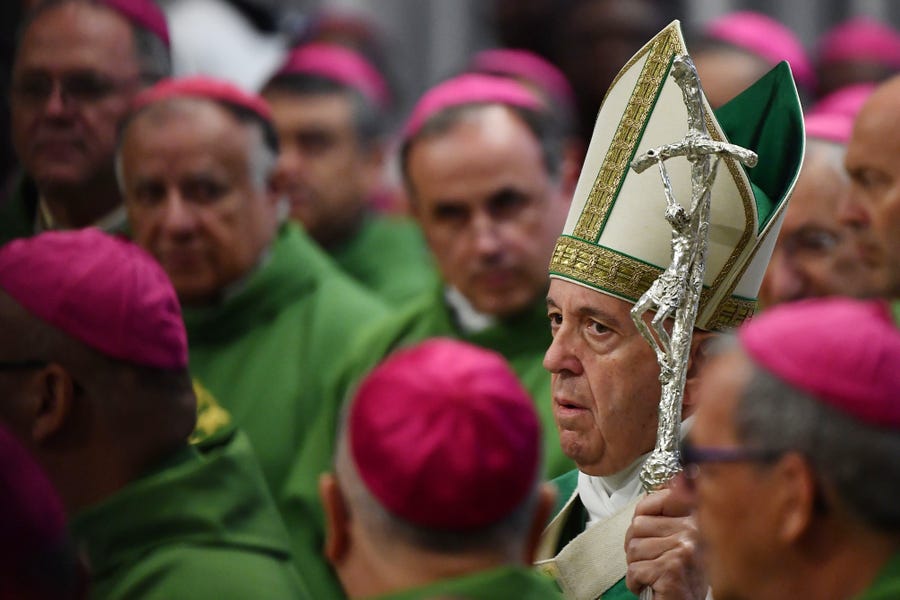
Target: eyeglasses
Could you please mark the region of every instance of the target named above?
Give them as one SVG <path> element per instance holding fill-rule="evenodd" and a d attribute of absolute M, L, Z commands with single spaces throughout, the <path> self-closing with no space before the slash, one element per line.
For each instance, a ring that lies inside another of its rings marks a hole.
<path fill-rule="evenodd" d="M 681 442 L 679 462 L 682 468 L 682 472 L 689 488 L 693 489 L 696 481 L 700 474 L 700 466 L 705 463 L 725 463 L 752 462 L 771 463 L 781 457 L 785 453 L 779 450 L 744 447 L 697 447 L 685 440 Z"/>
<path fill-rule="evenodd" d="M 21 361 L 0 361 L 0 371 L 9 371 L 26 370 L 43 368 L 45 366 L 50 363 L 46 361 L 38 360 L 25 360 Z"/>
<path fill-rule="evenodd" d="M 66 101 L 81 105 L 95 103 L 104 99 L 137 83 L 140 78 L 115 79 L 91 72 L 81 72 L 62 76 L 58 79 L 54 79 L 43 73 L 33 73 L 24 75 L 16 79 L 13 83 L 11 91 L 14 99 L 24 103 L 43 104 L 50 98 L 59 83 L 61 97 Z"/>

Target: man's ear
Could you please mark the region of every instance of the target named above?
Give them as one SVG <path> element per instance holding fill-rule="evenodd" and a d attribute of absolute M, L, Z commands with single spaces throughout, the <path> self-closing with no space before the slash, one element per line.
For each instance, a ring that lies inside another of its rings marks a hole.
<path fill-rule="evenodd" d="M 799 453 L 788 453 L 773 466 L 770 504 L 777 512 L 776 533 L 778 541 L 785 545 L 794 544 L 816 526 L 814 522 L 816 510 L 817 495 L 825 491 L 818 489 L 814 472 L 806 460 Z"/>
<path fill-rule="evenodd" d="M 57 435 L 65 426 L 73 411 L 75 391 L 75 383 L 71 376 L 66 369 L 55 363 L 51 363 L 39 371 L 34 382 L 34 394 L 28 408 L 31 422 L 31 435 L 34 443 L 40 445 Z"/>
<path fill-rule="evenodd" d="M 529 565 L 533 564 L 542 533 L 546 526 L 551 516 L 551 512 L 555 504 L 557 493 L 556 487 L 550 483 L 543 483 L 540 488 L 538 500 L 535 509 L 526 541 L 525 547 L 524 564 Z"/>
<path fill-rule="evenodd" d="M 326 532 L 324 554 L 332 565 L 337 566 L 348 553 L 350 540 L 349 529 L 349 515 L 346 504 L 335 476 L 331 473 L 325 473 L 319 476 L 319 494 L 324 508 L 326 525 Z"/>
<path fill-rule="evenodd" d="M 700 381 L 699 376 L 703 371 L 709 359 L 708 349 L 716 334 L 710 332 L 695 330 L 692 337 L 684 390 L 682 411 L 685 418 L 691 415 L 695 407 L 696 397 L 696 390 Z"/>

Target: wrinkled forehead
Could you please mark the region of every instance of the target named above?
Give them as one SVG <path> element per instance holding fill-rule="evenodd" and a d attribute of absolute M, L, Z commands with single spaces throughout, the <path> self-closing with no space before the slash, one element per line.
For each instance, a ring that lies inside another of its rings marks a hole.
<path fill-rule="evenodd" d="M 105 7 L 85 2 L 71 1 L 61 3 L 37 12 L 32 21 L 27 23 L 21 33 L 14 64 L 14 71 L 31 70 L 45 70 L 51 73 L 71 71 L 93 71 L 114 76 L 136 72 L 138 68 L 132 27 L 124 17 Z"/>

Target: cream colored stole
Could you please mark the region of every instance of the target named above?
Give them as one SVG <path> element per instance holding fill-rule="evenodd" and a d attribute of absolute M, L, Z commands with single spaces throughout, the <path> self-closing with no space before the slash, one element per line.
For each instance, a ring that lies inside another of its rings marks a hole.
<path fill-rule="evenodd" d="M 559 542 L 563 527 L 575 504 L 577 488 L 558 515 L 552 520 L 543 533 L 537 551 L 535 566 L 539 571 L 556 579 L 566 598 L 574 600 L 595 600 L 625 576 L 627 568 L 624 545 L 625 534 L 632 520 L 636 505 L 644 495 L 640 495 L 612 516 L 588 528 L 565 546 L 557 556 L 552 555 Z"/>

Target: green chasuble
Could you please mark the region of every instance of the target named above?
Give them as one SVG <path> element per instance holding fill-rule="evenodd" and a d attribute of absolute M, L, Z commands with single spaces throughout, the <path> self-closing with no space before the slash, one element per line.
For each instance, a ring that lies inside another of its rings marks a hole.
<path fill-rule="evenodd" d="M 382 303 L 350 279 L 294 224 L 285 224 L 261 266 L 216 306 L 183 309 L 188 336 L 191 372 L 232 417 L 235 424 L 247 434 L 256 452 L 269 486 L 279 506 L 283 485 L 319 411 L 336 412 L 339 407 L 323 404 L 322 378 L 342 356 L 359 327 L 385 317 L 386 309 Z"/>
<path fill-rule="evenodd" d="M 360 227 L 352 237 L 343 243 L 327 249 L 330 255 L 345 273 L 381 298 L 391 303 L 404 302 L 418 296 L 431 288 L 438 279 L 431 256 L 418 225 L 407 217 L 370 214 L 365 217 Z"/>
<path fill-rule="evenodd" d="M 475 573 L 457 578 L 440 581 L 425 586 L 385 595 L 377 596 L 377 600 L 429 600 L 439 598 L 463 598 L 467 600 L 497 600 L 504 599 L 527 600 L 562 599 L 552 581 L 525 568 L 508 566 Z"/>
<path fill-rule="evenodd" d="M 557 554 L 571 541 L 586 529 L 589 514 L 579 498 L 575 498 L 574 504 L 564 525 L 556 549 Z M 578 478 L 578 470 L 574 469 L 563 475 L 551 480 L 557 489 L 556 503 L 551 518 L 556 516 L 564 507 L 576 489 Z M 602 594 L 602 600 L 635 600 L 639 598 L 628 590 L 624 577 Z"/>
<path fill-rule="evenodd" d="M 428 293 L 414 300 L 386 320 L 363 332 L 346 362 L 336 368 L 328 396 L 329 405 L 342 402 L 357 381 L 381 359 L 397 348 L 414 344 L 427 338 L 440 336 L 458 338 L 496 351 L 505 356 L 533 398 L 542 423 L 544 439 L 545 474 L 552 476 L 572 469 L 574 464 L 562 454 L 552 414 L 550 375 L 542 366 L 543 356 L 551 341 L 545 302 L 543 297 L 524 313 L 505 320 L 481 332 L 469 335 L 460 331 L 445 300 L 443 285 L 438 284 Z M 317 482 L 320 473 L 330 470 L 337 426 L 337 412 L 322 413 L 286 486 L 285 502 L 282 513 L 288 526 L 301 575 L 317 598 L 342 598 L 337 580 L 320 554 L 324 538 L 324 517 L 318 495 Z"/>
<path fill-rule="evenodd" d="M 246 436 L 235 432 L 199 449 L 185 447 L 157 468 L 99 504 L 76 515 L 71 524 L 73 538 L 86 555 L 92 574 L 91 597 L 99 600 L 116 599 L 168 600 L 182 598 L 220 600 L 255 598 L 290 599 L 311 598 L 292 566 L 286 534 Z"/>
<path fill-rule="evenodd" d="M 881 570 L 869 589 L 859 596 L 854 600 L 895 600 L 900 598 L 900 553 L 896 553 L 885 565 Z"/>

